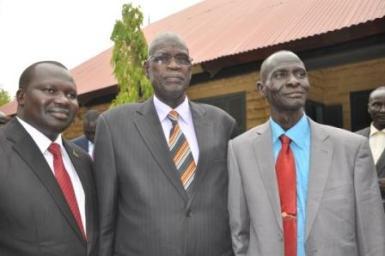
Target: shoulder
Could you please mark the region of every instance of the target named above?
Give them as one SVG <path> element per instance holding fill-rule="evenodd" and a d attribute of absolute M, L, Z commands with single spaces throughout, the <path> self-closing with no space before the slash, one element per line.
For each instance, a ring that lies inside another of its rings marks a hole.
<path fill-rule="evenodd" d="M 215 106 L 203 103 L 199 103 L 192 101 L 190 101 L 190 103 L 192 111 L 195 111 L 203 113 L 209 118 L 213 118 L 215 120 L 222 120 L 226 121 L 230 123 L 235 123 L 235 119 L 229 114 L 225 111 Z"/>
<path fill-rule="evenodd" d="M 72 141 L 71 141 L 64 139 L 63 138 L 63 142 L 68 154 L 70 155 L 71 154 L 78 159 L 79 159 L 82 161 L 92 164 L 92 160 L 88 153 L 83 150 L 85 149 L 82 148 Z"/>
<path fill-rule="evenodd" d="M 368 137 L 370 132 L 370 127 L 367 127 L 365 128 L 357 131 L 354 133 L 358 134 Z"/>
<path fill-rule="evenodd" d="M 77 137 L 71 140 L 71 142 L 76 143 L 74 144 L 81 142 L 83 142 L 87 140 L 85 136 L 83 135 L 78 137 Z"/>
<path fill-rule="evenodd" d="M 350 147 L 354 145 L 359 145 L 367 141 L 367 138 L 363 137 L 363 136 L 344 129 L 339 128 L 327 125 L 317 123 L 313 121 L 311 121 L 311 125 L 312 133 L 316 133 L 316 134 L 320 133 L 321 135 L 324 134 L 328 137 L 334 142 L 339 145 L 344 145 L 342 146 Z"/>
<path fill-rule="evenodd" d="M 248 130 L 231 140 L 231 143 L 235 145 L 239 144 L 241 145 L 245 145 L 243 144 L 248 143 L 252 140 L 257 138 L 263 134 L 270 131 L 269 121 L 267 121 L 264 123 L 259 125 L 252 128 Z"/>
<path fill-rule="evenodd" d="M 102 117 L 105 119 L 109 119 L 122 118 L 122 116 L 129 116 L 131 115 L 141 108 L 141 105 L 142 107 L 144 103 L 128 103 L 130 104 L 126 104 L 115 107 L 108 110 L 102 113 L 101 116 Z"/>

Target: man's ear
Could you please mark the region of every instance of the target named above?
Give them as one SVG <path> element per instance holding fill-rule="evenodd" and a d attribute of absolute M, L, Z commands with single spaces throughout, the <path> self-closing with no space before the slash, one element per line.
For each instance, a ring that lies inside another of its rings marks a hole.
<path fill-rule="evenodd" d="M 257 81 L 256 86 L 258 92 L 263 96 L 265 96 L 265 92 L 264 87 L 265 89 L 264 83 L 263 85 L 262 81 Z"/>
<path fill-rule="evenodd" d="M 17 92 L 16 93 L 16 99 L 18 103 L 18 106 L 24 106 L 24 102 L 25 92 L 23 88 L 19 88 Z"/>

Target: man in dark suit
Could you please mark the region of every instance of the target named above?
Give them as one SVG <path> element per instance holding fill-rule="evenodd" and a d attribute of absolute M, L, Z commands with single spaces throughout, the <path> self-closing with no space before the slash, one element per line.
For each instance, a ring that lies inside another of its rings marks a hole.
<path fill-rule="evenodd" d="M 164 33 L 157 36 L 149 47 L 149 58 L 145 64 L 145 69 L 155 91 L 155 95 L 143 103 L 123 105 L 100 115 L 97 127 L 95 147 L 95 173 L 99 198 L 100 220 L 100 237 L 99 256 L 123 255 L 130 256 L 233 256 L 228 223 L 227 198 L 227 174 L 226 159 L 227 141 L 236 134 L 236 121 L 223 111 L 215 107 L 189 101 L 185 93 L 190 81 L 192 65 L 188 50 L 184 42 L 174 33 Z"/>
<path fill-rule="evenodd" d="M 364 136 L 369 138 L 369 143 L 372 154 L 377 171 L 384 207 L 385 209 L 385 86 L 381 86 L 371 92 L 368 102 L 368 112 L 372 118 L 372 122 L 370 126 L 361 130 L 357 131 L 356 133 Z"/>
<path fill-rule="evenodd" d="M 95 251 L 97 235 L 96 196 L 91 169 L 92 165 L 91 159 L 78 147 L 62 138 L 61 132 L 70 125 L 78 109 L 76 87 L 74 81 L 69 72 L 62 64 L 52 61 L 45 61 L 32 64 L 21 74 L 17 96 L 18 107 L 16 117 L 8 122 L 0 131 L 0 255 L 13 256 L 40 256 L 44 255 L 71 256 L 78 256 L 95 255 Z"/>
<path fill-rule="evenodd" d="M 84 135 L 81 136 L 74 139 L 72 142 L 84 149 L 91 157 L 93 157 L 94 143 L 97 119 L 99 116 L 99 112 L 91 109 L 87 111 L 84 115 L 83 123 L 83 127 Z"/>
<path fill-rule="evenodd" d="M 261 66 L 258 88 L 269 103 L 271 116 L 268 121 L 248 131 L 229 142 L 229 209 L 234 251 L 237 256 L 379 256 L 385 255 L 385 216 L 382 208 L 375 170 L 366 139 L 345 130 L 316 123 L 306 116 L 304 108 L 310 85 L 305 65 L 297 55 L 289 51 L 278 51 L 267 58 Z"/>

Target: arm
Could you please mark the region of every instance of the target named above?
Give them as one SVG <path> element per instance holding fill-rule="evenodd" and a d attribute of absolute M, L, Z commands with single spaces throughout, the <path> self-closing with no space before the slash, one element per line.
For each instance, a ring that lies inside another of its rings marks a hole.
<path fill-rule="evenodd" d="M 115 162 L 114 149 L 112 141 L 112 137 L 110 131 L 109 126 L 102 114 L 98 121 L 95 143 L 94 158 L 95 159 L 94 164 L 95 178 L 98 198 L 99 214 L 99 243 L 98 256 L 109 256 L 113 253 L 115 230 L 115 221 L 117 209 L 117 179 Z"/>
<path fill-rule="evenodd" d="M 377 176 L 367 140 L 362 139 L 362 141 L 355 159 L 354 174 L 355 199 L 356 201 L 356 220 L 357 240 L 359 251 L 359 255 L 364 256 L 381 256 L 385 255 L 385 219 L 384 210 L 381 202 Z"/>
<path fill-rule="evenodd" d="M 239 256 L 246 255 L 248 250 L 250 234 L 250 221 L 245 199 L 243 191 L 242 183 L 240 173 L 236 158 L 234 154 L 232 144 L 230 140 L 228 150 L 228 158 L 229 180 L 228 211 L 229 209 L 230 224 L 233 248 L 235 256 Z"/>

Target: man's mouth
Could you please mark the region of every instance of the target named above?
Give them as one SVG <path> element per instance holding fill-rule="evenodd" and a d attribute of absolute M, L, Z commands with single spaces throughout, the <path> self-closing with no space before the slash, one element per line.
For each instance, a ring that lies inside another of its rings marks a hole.
<path fill-rule="evenodd" d="M 53 109 L 49 110 L 50 115 L 54 116 L 55 118 L 63 120 L 67 120 L 69 116 L 69 111 L 66 109 Z"/>

